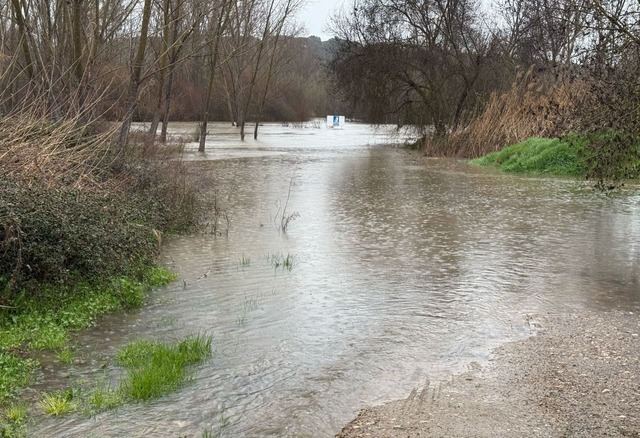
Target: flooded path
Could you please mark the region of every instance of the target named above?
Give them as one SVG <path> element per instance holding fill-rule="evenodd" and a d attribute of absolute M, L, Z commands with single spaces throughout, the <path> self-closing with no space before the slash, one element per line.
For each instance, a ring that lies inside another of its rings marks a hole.
<path fill-rule="evenodd" d="M 423 159 L 419 154 L 381 144 L 399 140 L 364 125 L 349 125 L 342 131 L 310 127 L 264 126 L 259 143 L 239 144 L 235 128 L 216 125 L 206 157 L 187 151 L 194 172 L 202 175 L 203 189 L 216 196 L 221 235 L 195 235 L 168 238 L 161 259 L 179 274 L 181 280 L 153 294 L 148 305 L 134 313 L 112 315 L 78 337 L 79 355 L 88 362 L 69 372 L 47 367 L 39 385 L 48 388 L 112 377 L 116 371 L 107 366 L 117 348 L 136 338 L 174 339 L 197 332 L 213 335 L 214 355 L 196 370 L 194 380 L 177 392 L 151 403 L 128 406 L 90 418 L 76 415 L 60 419 L 37 418 L 33 436 L 165 437 L 200 436 L 206 429 L 222 436 L 332 436 L 364 406 L 406 396 L 413 387 L 464 369 L 470 361 L 485 361 L 494 346 L 529 335 L 536 315 L 580 309 L 636 308 L 640 300 L 640 197 L 629 192 L 611 196 L 596 195 L 580 182 L 499 175 L 455 162 Z M 274 217 L 286 201 L 291 183 L 288 211 L 300 215 L 283 234 L 274 224 Z M 194 125 L 179 125 L 176 130 L 191 133 Z M 289 256 L 293 266 L 280 264 Z"/>

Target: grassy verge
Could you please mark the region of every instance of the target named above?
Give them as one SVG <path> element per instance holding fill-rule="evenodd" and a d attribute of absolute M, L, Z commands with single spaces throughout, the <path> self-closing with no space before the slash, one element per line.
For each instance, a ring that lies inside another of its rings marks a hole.
<path fill-rule="evenodd" d="M 579 177 L 585 175 L 587 168 L 582 158 L 584 154 L 584 145 L 580 142 L 573 142 L 559 139 L 533 137 L 522 142 L 507 147 L 499 151 L 491 153 L 472 161 L 473 164 L 484 166 L 493 166 L 505 172 Z"/>
<path fill-rule="evenodd" d="M 640 178 L 640 140 L 634 136 L 611 131 L 586 135 L 572 135 L 561 138 L 542 138 L 534 137 L 471 161 L 472 164 L 495 167 L 505 172 L 513 173 L 575 177 L 592 179 L 602 186 L 609 182 Z"/>
<path fill-rule="evenodd" d="M 81 281 L 70 286 L 52 285 L 42 286 L 37 296 L 30 294 L 14 299 L 12 308 L 3 310 L 0 320 L 0 403 L 5 404 L 15 396 L 18 390 L 28 384 L 31 373 L 37 365 L 36 361 L 30 357 L 35 350 L 48 350 L 59 351 L 58 356 L 63 363 L 72 360 L 69 348 L 69 335 L 72 331 L 93 326 L 100 315 L 120 309 L 136 307 L 142 304 L 144 296 L 151 288 L 169 283 L 175 278 L 172 273 L 161 267 L 148 267 L 133 275 L 112 278 L 108 280 L 91 282 Z"/>

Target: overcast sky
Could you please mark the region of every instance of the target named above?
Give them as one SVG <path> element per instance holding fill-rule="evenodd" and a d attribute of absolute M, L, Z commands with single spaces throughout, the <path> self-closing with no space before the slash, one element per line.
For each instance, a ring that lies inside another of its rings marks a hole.
<path fill-rule="evenodd" d="M 306 4 L 298 16 L 298 20 L 306 28 L 305 35 L 314 35 L 319 36 L 322 40 L 326 40 L 332 38 L 332 34 L 328 32 L 326 28 L 333 13 L 341 8 L 343 4 L 349 4 L 351 0 L 306 0 Z"/>

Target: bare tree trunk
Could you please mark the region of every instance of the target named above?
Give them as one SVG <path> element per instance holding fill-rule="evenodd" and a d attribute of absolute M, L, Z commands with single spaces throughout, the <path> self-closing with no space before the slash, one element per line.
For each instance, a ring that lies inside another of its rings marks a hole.
<path fill-rule="evenodd" d="M 25 19 L 22 13 L 22 2 L 19 0 L 12 0 L 12 4 L 14 12 L 14 16 L 20 36 L 20 43 L 25 61 L 25 69 L 28 79 L 31 80 L 34 74 L 33 65 L 29 43 L 29 39 L 25 22 Z"/>
<path fill-rule="evenodd" d="M 168 126 L 168 122 L 172 90 L 175 68 L 175 63 L 171 63 L 170 70 L 168 76 L 167 84 L 165 88 L 165 93 L 163 110 L 161 120 L 162 118 L 162 126 L 160 140 L 162 144 L 166 143 Z"/>
<path fill-rule="evenodd" d="M 228 18 L 230 8 L 226 7 L 226 2 L 224 2 L 222 6 L 226 9 L 219 12 L 214 44 L 213 51 L 210 55 L 211 62 L 209 67 L 210 69 L 205 103 L 201 120 L 199 142 L 198 152 L 204 153 L 207 133 L 207 127 L 211 102 L 215 81 L 215 76 L 219 51 L 219 44 L 221 36 Z"/>
<path fill-rule="evenodd" d="M 126 103 L 126 112 L 122 122 L 117 141 L 119 160 L 123 165 L 132 119 L 137 107 L 139 90 L 141 83 L 143 63 L 148 39 L 148 31 L 151 12 L 152 0 L 144 0 L 142 22 L 136 54 L 132 67 Z"/>
<path fill-rule="evenodd" d="M 82 8 L 81 6 L 82 0 L 72 0 L 72 37 L 73 47 L 74 71 L 78 82 L 82 81 L 84 74 L 83 49 L 82 40 L 81 18 L 82 12 Z"/>
<path fill-rule="evenodd" d="M 257 140 L 258 136 L 258 131 L 264 108 L 272 75 L 273 67 L 278 44 L 284 24 L 290 12 L 291 0 L 289 0 L 285 9 L 284 14 L 279 25 L 274 41 L 274 46 L 271 55 L 263 94 L 259 106 L 258 112 L 257 112 L 254 130 L 254 140 Z"/>
<path fill-rule="evenodd" d="M 157 102 L 149 132 L 154 138 L 161 118 L 161 112 L 164 94 L 165 82 L 165 73 L 168 55 L 168 50 L 169 44 L 168 40 L 169 36 L 169 14 L 170 0 L 164 0 L 163 5 L 163 26 L 162 45 L 160 57 L 158 77 L 158 95 Z"/>
<path fill-rule="evenodd" d="M 251 81 L 249 85 L 249 90 L 245 98 L 244 107 L 243 107 L 240 115 L 241 119 L 240 131 L 241 141 L 244 141 L 245 133 L 245 125 L 251 99 L 260 66 L 264 45 L 269 32 L 271 18 L 273 12 L 273 8 L 275 4 L 275 0 L 271 0 L 267 14 L 261 41 L 259 45 L 256 61 L 256 65 L 252 75 Z"/>

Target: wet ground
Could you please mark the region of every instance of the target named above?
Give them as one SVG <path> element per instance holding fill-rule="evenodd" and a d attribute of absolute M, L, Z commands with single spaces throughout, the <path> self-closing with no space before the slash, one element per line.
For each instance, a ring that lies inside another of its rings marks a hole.
<path fill-rule="evenodd" d="M 483 367 L 476 362 L 471 363 L 468 371 L 432 385 L 426 384 L 411 393 L 409 397 L 377 407 L 365 409 L 339 433 L 339 438 L 376 437 L 380 438 L 439 437 L 635 437 L 640 436 L 640 386 L 637 379 L 640 374 L 640 319 L 637 313 L 616 311 L 599 312 L 583 310 L 579 313 L 546 316 L 540 315 L 541 330 L 537 336 L 506 344 L 495 351 L 491 361 Z"/>
<path fill-rule="evenodd" d="M 477 169 L 460 162 L 426 159 L 413 152 L 388 145 L 406 139 L 392 130 L 352 124 L 341 130 L 328 130 L 319 123 L 302 126 L 264 125 L 259 142 L 239 143 L 236 128 L 214 124 L 206 155 L 198 154 L 190 143 L 184 157 L 217 207 L 211 210 L 209 233 L 167 238 L 161 259 L 181 277 L 171 286 L 154 292 L 146 306 L 137 312 L 108 316 L 95 329 L 79 334 L 77 355 L 84 361 L 70 370 L 50 363 L 40 377 L 39 390 L 116 378 L 111 359 L 118 348 L 134 338 L 174 339 L 197 332 L 213 335 L 214 355 L 196 370 L 194 380 L 179 391 L 154 402 L 125 407 L 93 417 L 75 415 L 61 419 L 37 418 L 33 436 L 199 436 L 206 430 L 222 436 L 332 436 L 354 417 L 360 408 L 404 397 L 427 380 L 441 381 L 466 369 L 471 362 L 485 363 L 496 346 L 534 334 L 536 315 L 636 309 L 640 300 L 640 197 L 631 190 L 608 196 L 597 194 L 580 181 L 513 177 Z M 285 233 L 280 226 L 285 203 L 286 215 L 298 214 Z M 174 126 L 174 133 L 189 135 L 195 125 Z"/>

